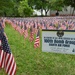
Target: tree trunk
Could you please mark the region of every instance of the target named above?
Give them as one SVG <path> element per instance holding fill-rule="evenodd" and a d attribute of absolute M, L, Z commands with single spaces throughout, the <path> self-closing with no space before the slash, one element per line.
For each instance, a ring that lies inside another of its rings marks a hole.
<path fill-rule="evenodd" d="M 47 16 L 47 14 L 49 10 L 50 9 L 45 9 L 45 16 Z"/>
<path fill-rule="evenodd" d="M 41 8 L 41 17 L 43 14 L 43 8 Z"/>
<path fill-rule="evenodd" d="M 45 11 L 45 16 L 47 16 L 47 11 Z"/>

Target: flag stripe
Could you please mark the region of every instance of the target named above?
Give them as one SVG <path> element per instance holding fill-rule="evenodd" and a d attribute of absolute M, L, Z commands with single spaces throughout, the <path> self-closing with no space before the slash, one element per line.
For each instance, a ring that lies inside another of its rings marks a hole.
<path fill-rule="evenodd" d="M 12 75 L 10 73 L 14 72 L 13 71 L 14 60 L 13 57 L 11 62 L 12 62 L 10 65 L 9 74 Z"/>
<path fill-rule="evenodd" d="M 15 75 L 16 71 L 16 65 L 13 59 L 13 63 L 11 69 L 10 75 Z"/>
<path fill-rule="evenodd" d="M 6 64 L 5 67 L 7 70 L 8 66 L 8 62 L 10 58 L 10 55 L 6 53 L 6 57 L 7 57 L 5 64 Z"/>
<path fill-rule="evenodd" d="M 4 66 L 4 53 L 2 49 L 1 54 L 1 68 L 5 67 Z"/>
<path fill-rule="evenodd" d="M 0 50 L 0 68 L 2 68 L 2 62 L 3 52 L 4 51 Z"/>
<path fill-rule="evenodd" d="M 7 66 L 6 65 L 7 69 L 6 67 L 6 71 L 8 74 L 11 66 L 12 60 L 12 58 L 10 54 L 10 58 L 9 58 Z"/>
<path fill-rule="evenodd" d="M 6 64 L 5 62 L 5 69 L 6 67 L 8 62 L 9 54 L 8 56 L 6 52 L 5 54 L 5 58 L 6 56 L 5 60 Z"/>

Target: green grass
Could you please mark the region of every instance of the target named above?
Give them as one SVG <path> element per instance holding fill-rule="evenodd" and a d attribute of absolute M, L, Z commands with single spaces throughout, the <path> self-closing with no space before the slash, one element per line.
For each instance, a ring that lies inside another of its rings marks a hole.
<path fill-rule="evenodd" d="M 75 75 L 75 55 L 63 54 L 52 53 L 42 52 L 42 51 L 41 47 L 36 49 L 35 50 L 33 46 L 34 42 L 31 43 L 28 39 L 24 39 L 24 37 L 22 36 L 9 25 L 7 25 L 5 29 L 5 31 L 8 37 L 8 41 L 10 45 L 11 49 L 12 52 L 15 58 L 15 59 L 17 66 L 17 70 L 16 75 Z M 3 70 L 0 70 L 0 75 L 5 75 Z"/>

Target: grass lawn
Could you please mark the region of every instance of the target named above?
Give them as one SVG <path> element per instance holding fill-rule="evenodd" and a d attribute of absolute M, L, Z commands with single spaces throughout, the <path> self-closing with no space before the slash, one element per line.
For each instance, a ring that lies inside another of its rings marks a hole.
<path fill-rule="evenodd" d="M 12 52 L 15 58 L 15 59 L 17 66 L 17 70 L 16 75 L 75 75 L 75 55 L 63 54 L 52 53 L 48 53 L 42 52 L 42 51 L 41 47 L 36 49 L 35 50 L 33 46 L 34 42 L 31 43 L 28 38 L 26 39 L 25 40 L 23 36 L 22 36 L 9 25 L 6 25 L 5 31 L 8 37 L 8 41 L 10 45 L 11 49 Z M 1 69 L 0 71 L 0 75 L 5 75 L 4 71 Z"/>

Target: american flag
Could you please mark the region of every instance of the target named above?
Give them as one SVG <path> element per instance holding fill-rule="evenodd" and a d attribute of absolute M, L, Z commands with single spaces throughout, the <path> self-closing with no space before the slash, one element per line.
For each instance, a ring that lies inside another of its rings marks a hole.
<path fill-rule="evenodd" d="M 34 34 L 32 28 L 32 27 L 31 25 L 30 32 L 30 38 L 29 38 L 31 42 L 34 40 Z"/>
<path fill-rule="evenodd" d="M 24 22 L 22 22 L 22 27 L 23 25 L 22 30 L 22 34 L 24 34 Z"/>
<path fill-rule="evenodd" d="M 26 25 L 24 25 L 24 38 L 27 38 L 28 37 L 28 33 Z"/>
<path fill-rule="evenodd" d="M 39 28 L 37 34 L 34 44 L 34 48 L 40 47 L 40 36 L 39 38 L 40 33 Z"/>
<path fill-rule="evenodd" d="M 34 35 L 36 33 L 35 28 L 35 24 L 34 22 L 33 29 Z"/>
<path fill-rule="evenodd" d="M 0 37 L 0 68 L 4 68 L 4 69 L 8 75 L 15 75 L 16 73 L 16 63 L 12 54 L 10 50 L 10 48 L 7 40 L 5 36 L 3 34 L 1 39 Z"/>

